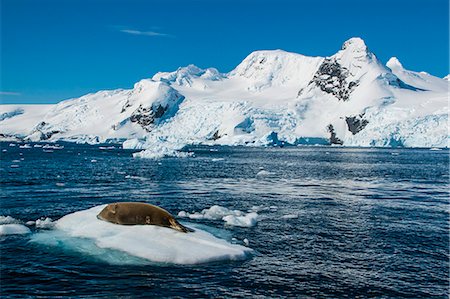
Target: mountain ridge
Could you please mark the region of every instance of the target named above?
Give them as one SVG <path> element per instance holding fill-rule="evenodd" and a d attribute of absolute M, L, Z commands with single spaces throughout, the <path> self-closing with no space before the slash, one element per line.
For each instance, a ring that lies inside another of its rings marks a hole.
<path fill-rule="evenodd" d="M 192 65 L 181 67 L 173 72 L 158 72 L 149 79 L 144 79 L 136 83 L 132 89 L 122 89 L 103 91 L 64 101 L 52 106 L 44 113 L 36 113 L 20 105 L 0 105 L 0 132 L 4 138 L 13 137 L 34 141 L 50 141 L 63 140 L 94 143 L 114 141 L 124 141 L 124 147 L 148 149 L 136 156 L 157 157 L 152 148 L 167 148 L 165 156 L 189 144 L 264 145 L 275 144 L 303 144 L 311 140 L 315 142 L 355 146 L 448 147 L 448 81 L 423 72 L 407 71 L 396 58 L 392 58 L 384 66 L 361 38 L 351 38 L 345 42 L 336 54 L 326 57 L 311 57 L 280 50 L 264 50 L 252 52 L 235 68 L 227 73 L 221 73 L 215 68 L 202 69 Z M 12 113 L 21 110 L 20 114 Z"/>

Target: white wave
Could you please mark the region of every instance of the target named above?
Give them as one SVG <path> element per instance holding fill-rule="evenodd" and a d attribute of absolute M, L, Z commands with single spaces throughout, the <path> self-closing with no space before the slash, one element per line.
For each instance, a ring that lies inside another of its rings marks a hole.
<path fill-rule="evenodd" d="M 237 260 L 246 258 L 252 250 L 246 247 L 229 243 L 225 240 L 216 237 L 210 233 L 198 228 L 193 233 L 182 233 L 169 228 L 149 225 L 138 225 L 128 226 L 118 225 L 96 219 L 96 215 L 106 206 L 102 205 L 67 215 L 56 221 L 55 230 L 68 236 L 72 242 L 74 238 L 83 238 L 91 240 L 99 250 L 108 249 L 124 252 L 132 256 L 159 263 L 182 264 L 193 264 L 225 260 Z"/>

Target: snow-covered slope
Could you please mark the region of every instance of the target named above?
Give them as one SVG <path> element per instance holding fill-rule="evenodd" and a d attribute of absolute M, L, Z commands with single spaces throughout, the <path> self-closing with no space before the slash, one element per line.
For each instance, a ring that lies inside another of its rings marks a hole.
<path fill-rule="evenodd" d="M 253 52 L 229 73 L 221 73 L 213 68 L 201 69 L 193 65 L 180 68 L 173 72 L 161 72 L 139 82 L 130 90 L 103 91 L 76 99 L 64 101 L 27 121 L 35 123 L 32 127 L 23 125 L 19 118 L 27 116 L 13 112 L 21 107 L 0 106 L 0 112 L 9 118 L 0 121 L 0 133 L 15 134 L 31 140 L 73 140 L 81 142 L 102 142 L 116 140 L 124 141 L 124 147 L 148 149 L 136 155 L 143 157 L 156 157 L 170 154 L 188 144 L 266 145 L 271 144 L 340 144 L 354 146 L 448 147 L 448 81 L 422 72 L 418 73 L 405 70 L 397 58 L 391 58 L 387 65 L 383 65 L 360 38 L 352 38 L 344 43 L 340 51 L 329 57 L 309 57 L 280 50 Z"/>

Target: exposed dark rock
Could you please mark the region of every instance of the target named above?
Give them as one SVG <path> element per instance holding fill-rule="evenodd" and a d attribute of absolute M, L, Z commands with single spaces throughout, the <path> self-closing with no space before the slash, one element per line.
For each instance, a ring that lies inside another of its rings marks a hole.
<path fill-rule="evenodd" d="M 153 106 L 149 107 L 143 107 L 142 105 L 138 105 L 140 106 L 134 111 L 130 117 L 130 121 L 133 122 L 138 123 L 144 129 L 149 132 L 150 132 L 155 121 L 155 119 L 160 118 L 164 115 L 164 113 L 167 109 L 167 107 L 163 107 L 162 105 L 158 105 L 155 112 Z"/>
<path fill-rule="evenodd" d="M 127 100 L 125 104 L 124 104 L 120 113 L 121 113 L 125 112 L 127 108 L 131 106 L 131 105 L 128 100 Z"/>
<path fill-rule="evenodd" d="M 330 144 L 335 144 L 342 145 L 343 143 L 344 142 L 340 139 L 336 137 L 336 132 L 335 134 L 334 128 L 332 124 L 330 124 L 327 126 L 327 130 L 330 134 Z"/>
<path fill-rule="evenodd" d="M 358 86 L 359 82 L 357 81 L 352 81 L 347 84 L 347 79 L 349 75 L 348 70 L 340 65 L 336 60 L 332 59 L 325 59 L 312 79 L 309 84 L 314 84 L 320 88 L 324 92 L 331 94 L 340 100 L 347 101 L 352 91 Z M 299 95 L 303 92 L 300 90 L 298 94 Z"/>
<path fill-rule="evenodd" d="M 6 119 L 11 118 L 13 117 L 24 113 L 24 110 L 20 108 L 19 109 L 15 109 L 14 111 L 7 112 L 0 114 L 0 121 L 2 121 Z"/>
<path fill-rule="evenodd" d="M 162 105 L 159 105 L 154 113 L 154 118 L 161 118 L 167 109 L 167 107 L 163 107 Z"/>
<path fill-rule="evenodd" d="M 219 130 L 216 130 L 213 135 L 209 138 L 208 139 L 208 140 L 212 140 L 214 141 L 221 138 L 222 137 L 219 133 Z"/>
<path fill-rule="evenodd" d="M 354 135 L 364 129 L 369 122 L 365 119 L 363 118 L 364 114 L 359 114 L 361 115 L 355 116 L 346 117 L 346 121 L 348 128 L 349 131 Z"/>
<path fill-rule="evenodd" d="M 61 133 L 61 131 L 55 130 L 49 130 L 51 125 L 43 121 L 36 125 L 36 126 L 32 132 L 32 134 L 35 132 L 39 132 L 40 134 L 39 139 L 42 140 L 47 140 L 51 138 L 52 136 L 56 134 Z"/>

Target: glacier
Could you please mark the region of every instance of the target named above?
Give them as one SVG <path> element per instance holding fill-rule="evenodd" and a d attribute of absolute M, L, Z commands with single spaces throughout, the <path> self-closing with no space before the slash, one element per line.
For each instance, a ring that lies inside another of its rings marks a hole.
<path fill-rule="evenodd" d="M 69 141 L 94 144 L 98 143 L 119 142 L 126 148 L 143 150 L 133 155 L 144 158 L 158 158 L 166 156 L 190 156 L 180 150 L 187 145 L 245 145 L 249 146 L 319 144 L 366 147 L 448 147 L 448 116 L 449 84 L 448 78 L 438 78 L 427 73 L 406 70 L 395 56 L 384 65 L 369 49 L 361 38 L 351 38 L 345 42 L 337 53 L 328 57 L 310 57 L 281 50 L 256 51 L 247 56 L 236 68 L 225 74 L 214 68 L 202 69 L 193 65 L 178 68 L 175 72 L 160 72 L 135 84 L 133 88 L 102 91 L 63 101 L 54 105 L 0 105 L 0 136 L 1 140 L 44 141 Z"/>

